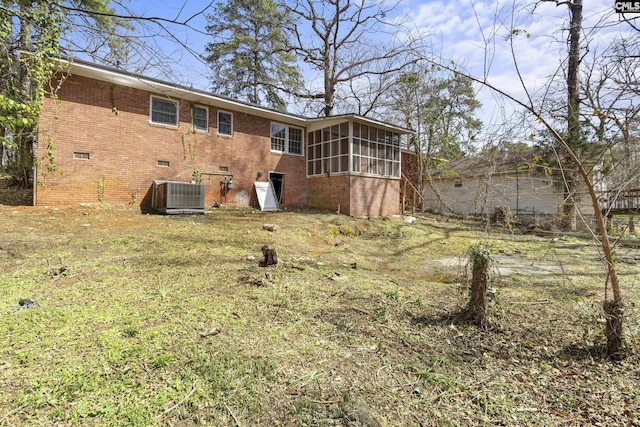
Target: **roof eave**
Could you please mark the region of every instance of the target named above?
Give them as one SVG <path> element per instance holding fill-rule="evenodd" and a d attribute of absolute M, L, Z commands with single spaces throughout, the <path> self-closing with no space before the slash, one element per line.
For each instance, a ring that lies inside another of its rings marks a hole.
<path fill-rule="evenodd" d="M 128 73 L 122 71 L 75 61 L 60 60 L 61 66 L 72 75 L 77 75 L 119 85 L 151 92 L 171 98 L 178 98 L 206 105 L 210 105 L 215 107 L 253 115 L 300 126 L 306 126 L 307 119 L 301 116 L 270 109 L 208 93 L 204 91 L 188 88 L 154 79 Z"/>
<path fill-rule="evenodd" d="M 358 115 L 359 114 L 345 114 L 340 115 L 325 117 L 311 118 L 307 119 L 308 123 L 309 131 L 320 129 L 329 126 L 347 121 L 356 121 L 373 126 L 380 127 L 390 130 L 403 135 L 415 134 L 416 132 L 412 130 L 377 120 Z"/>

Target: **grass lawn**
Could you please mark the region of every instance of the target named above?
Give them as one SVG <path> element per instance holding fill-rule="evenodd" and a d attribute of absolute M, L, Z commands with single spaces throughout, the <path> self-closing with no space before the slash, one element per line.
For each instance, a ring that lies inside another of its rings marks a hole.
<path fill-rule="evenodd" d="M 201 216 L 158 216 L 110 207 L 55 209 L 0 206 L 0 410 L 0 426 L 126 425 L 301 426 L 517 426 L 640 425 L 640 322 L 637 309 L 640 278 L 640 249 L 617 249 L 623 294 L 627 302 L 626 342 L 629 356 L 616 364 L 603 359 L 604 324 L 602 317 L 605 275 L 602 257 L 591 239 L 576 236 L 519 234 L 495 228 L 488 231 L 483 223 L 424 216 L 409 224 L 400 217 L 375 220 L 357 219 L 319 211 L 264 213 L 251 210 L 219 209 Z M 481 331 L 458 320 L 468 297 L 466 267 L 469 248 L 480 243 L 493 253 L 493 288 L 488 331 Z M 259 265 L 265 243 L 278 248 L 279 265 L 266 268 Z M 262 228 L 266 223 L 278 226 L 274 232 Z"/>

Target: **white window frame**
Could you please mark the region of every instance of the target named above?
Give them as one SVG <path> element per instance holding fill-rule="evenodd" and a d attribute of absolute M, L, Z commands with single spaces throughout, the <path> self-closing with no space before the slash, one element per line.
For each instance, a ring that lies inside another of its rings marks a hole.
<path fill-rule="evenodd" d="M 320 176 L 327 174 L 352 173 L 362 175 L 398 179 L 401 175 L 401 161 L 400 134 L 377 126 L 372 126 L 357 122 L 350 122 L 347 133 L 343 127 L 347 123 L 342 123 L 324 127 L 308 133 L 306 166 L 307 176 Z M 344 144 L 346 140 L 348 145 L 345 150 Z"/>
<path fill-rule="evenodd" d="M 179 126 L 179 102 L 175 101 L 168 98 L 159 97 L 151 94 L 150 99 L 149 119 L 150 123 L 157 125 L 168 126 L 176 128 Z M 155 121 L 153 119 L 153 106 L 154 100 L 158 100 L 158 101 L 171 103 L 175 105 L 176 111 L 176 116 L 175 123 L 171 123 Z"/>
<path fill-rule="evenodd" d="M 304 156 L 304 146 L 305 130 L 302 128 L 296 126 L 292 126 L 285 124 L 277 122 L 271 122 L 270 127 L 270 151 L 276 153 L 280 153 L 298 156 Z M 284 149 L 280 150 L 274 149 L 272 140 L 273 136 L 273 125 L 284 127 L 285 132 L 284 139 Z M 300 153 L 290 152 L 290 145 L 289 130 L 291 129 L 295 129 L 300 131 L 301 140 L 300 141 Z"/>
<path fill-rule="evenodd" d="M 218 135 L 230 137 L 233 136 L 234 131 L 233 126 L 233 113 L 226 111 L 218 110 L 217 115 L 217 133 Z M 230 133 L 226 133 L 220 132 L 220 116 L 221 114 L 225 114 L 229 116 L 230 118 Z"/>
<path fill-rule="evenodd" d="M 192 108 L 192 127 L 195 131 L 200 132 L 205 132 L 205 133 L 209 131 L 209 108 L 201 105 L 193 105 Z M 196 124 L 195 118 L 195 114 L 194 113 L 196 109 L 203 110 L 205 111 L 205 128 L 199 128 Z"/>

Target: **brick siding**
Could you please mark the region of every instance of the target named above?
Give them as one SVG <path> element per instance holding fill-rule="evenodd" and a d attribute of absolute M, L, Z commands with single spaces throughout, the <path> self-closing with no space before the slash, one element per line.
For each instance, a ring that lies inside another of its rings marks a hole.
<path fill-rule="evenodd" d="M 325 177 L 315 177 L 310 179 L 310 191 L 309 206 L 326 210 L 339 211 L 343 214 L 359 217 L 377 217 L 395 214 L 399 213 L 399 200 L 400 180 L 366 176 L 350 175 L 344 174 Z"/>
<path fill-rule="evenodd" d="M 47 161 L 41 161 L 38 173 L 37 205 L 53 205 L 60 206 L 87 203 L 129 204 L 134 206 L 149 207 L 151 202 L 150 190 L 153 180 L 170 180 L 190 182 L 196 169 L 203 171 L 202 182 L 206 187 L 205 207 L 218 203 L 241 206 L 256 205 L 253 181 L 267 181 L 269 172 L 284 173 L 283 206 L 306 206 L 309 191 L 306 177 L 304 157 L 270 152 L 270 120 L 233 110 L 233 137 L 217 135 L 217 109 L 209 105 L 209 131 L 191 133 L 191 101 L 179 100 L 179 128 L 153 124 L 149 122 L 150 92 L 116 85 L 79 76 L 69 76 L 58 92 L 58 99 L 45 99 L 40 122 L 38 156 L 42 159 L 49 143 L 53 146 L 54 160 L 58 172 L 46 173 Z M 234 188 L 225 195 L 221 184 L 225 173 L 233 176 Z M 74 153 L 88 153 L 89 159 L 74 159 Z M 169 162 L 169 166 L 159 166 L 158 161 Z"/>
<path fill-rule="evenodd" d="M 358 217 L 377 217 L 398 214 L 400 202 L 399 200 L 400 180 L 355 175 L 351 177 L 351 205 L 350 215 Z"/>
<path fill-rule="evenodd" d="M 329 210 L 337 212 L 339 210 L 341 214 L 351 215 L 349 206 L 350 204 L 350 193 L 349 188 L 350 182 L 349 175 L 343 174 L 324 177 L 313 177 L 309 179 L 310 196 L 308 203 L 310 207 L 321 209 Z"/>
<path fill-rule="evenodd" d="M 414 186 L 418 187 L 419 182 L 418 171 L 417 158 L 416 154 L 412 151 L 408 150 L 402 150 L 401 159 L 401 166 L 402 174 L 406 176 L 407 178 Z"/>

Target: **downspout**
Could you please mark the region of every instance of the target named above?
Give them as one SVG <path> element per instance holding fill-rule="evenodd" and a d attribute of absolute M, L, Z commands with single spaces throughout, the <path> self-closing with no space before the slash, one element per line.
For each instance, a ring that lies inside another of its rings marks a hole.
<path fill-rule="evenodd" d="M 33 175 L 32 203 L 34 207 L 37 206 L 37 161 L 34 161 L 33 168 L 32 166 L 33 172 L 32 177 Z M 37 138 L 38 133 L 36 131 L 36 137 L 33 143 L 33 158 L 36 159 L 38 158 L 38 136 Z"/>
<path fill-rule="evenodd" d="M 32 202 L 34 207 L 37 206 L 37 168 L 34 164 L 33 169 L 33 185 L 32 198 Z"/>

